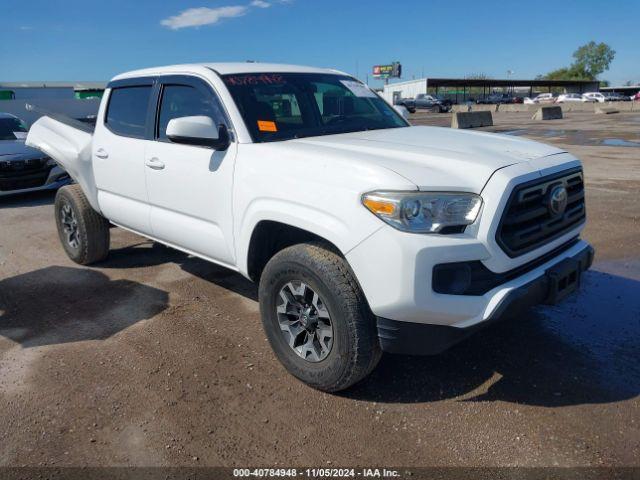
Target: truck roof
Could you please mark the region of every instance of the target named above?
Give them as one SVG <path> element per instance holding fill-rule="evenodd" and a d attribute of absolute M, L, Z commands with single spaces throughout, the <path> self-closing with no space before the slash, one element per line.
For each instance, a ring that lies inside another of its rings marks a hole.
<path fill-rule="evenodd" d="M 147 76 L 174 73 L 196 72 L 203 69 L 211 69 L 222 75 L 231 74 L 264 73 L 319 73 L 346 74 L 336 70 L 295 65 L 251 62 L 236 62 L 234 63 L 209 63 L 187 64 L 147 68 L 128 72 L 115 76 L 112 80 L 117 80 L 135 77 Z"/>

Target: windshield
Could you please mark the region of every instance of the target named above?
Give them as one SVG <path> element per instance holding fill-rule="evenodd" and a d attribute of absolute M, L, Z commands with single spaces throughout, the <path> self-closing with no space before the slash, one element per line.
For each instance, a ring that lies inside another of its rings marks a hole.
<path fill-rule="evenodd" d="M 235 101 L 255 142 L 265 142 L 369 130 L 405 127 L 409 124 L 388 104 L 363 84 L 347 76 L 327 74 L 278 73 L 261 73 L 257 74 L 224 75 L 223 79 Z"/>
<path fill-rule="evenodd" d="M 25 139 L 27 130 L 23 122 L 17 118 L 13 117 L 6 118 L 0 118 L 0 140 L 8 140 Z"/>

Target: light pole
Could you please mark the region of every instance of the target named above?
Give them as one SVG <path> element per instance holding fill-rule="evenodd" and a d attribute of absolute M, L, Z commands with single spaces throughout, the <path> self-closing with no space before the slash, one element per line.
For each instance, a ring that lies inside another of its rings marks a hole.
<path fill-rule="evenodd" d="M 513 70 L 509 69 L 508 71 L 507 69 L 507 80 L 510 80 L 512 75 L 515 73 Z M 509 85 L 508 89 L 508 93 L 513 94 L 514 90 L 513 86 Z"/>

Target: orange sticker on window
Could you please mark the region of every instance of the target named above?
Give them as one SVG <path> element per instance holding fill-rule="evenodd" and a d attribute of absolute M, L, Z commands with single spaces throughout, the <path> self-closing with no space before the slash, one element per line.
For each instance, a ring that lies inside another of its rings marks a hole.
<path fill-rule="evenodd" d="M 277 132 L 277 130 L 276 123 L 272 121 L 267 121 L 259 120 L 257 121 L 258 125 L 258 129 L 261 131 L 268 132 Z"/>

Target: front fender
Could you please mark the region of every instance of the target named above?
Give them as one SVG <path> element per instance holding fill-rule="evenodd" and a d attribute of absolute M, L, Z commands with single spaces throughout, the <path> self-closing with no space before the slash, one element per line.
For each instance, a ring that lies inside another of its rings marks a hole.
<path fill-rule="evenodd" d="M 272 221 L 295 227 L 309 232 L 330 242 L 338 248 L 344 256 L 366 238 L 383 226 L 381 222 L 363 209 L 363 215 L 355 215 L 347 221 L 347 215 L 341 218 L 328 212 L 311 206 L 273 198 L 254 199 L 248 206 L 237 233 L 238 243 L 238 265 L 240 273 L 248 277 L 248 259 L 250 244 L 253 232 L 258 224 L 263 221 Z"/>

